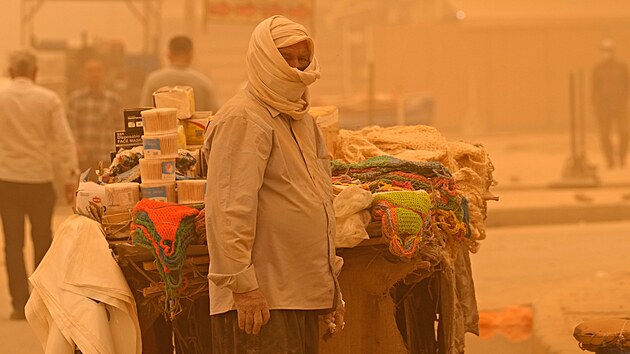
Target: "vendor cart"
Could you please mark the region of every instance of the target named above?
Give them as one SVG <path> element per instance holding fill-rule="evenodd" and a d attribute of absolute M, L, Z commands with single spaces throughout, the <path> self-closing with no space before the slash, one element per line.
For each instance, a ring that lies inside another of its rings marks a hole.
<path fill-rule="evenodd" d="M 329 340 L 321 339 L 320 353 L 347 353 L 378 354 L 382 353 L 419 354 L 448 353 L 447 349 L 453 347 L 452 316 L 448 311 L 454 300 L 449 289 L 453 284 L 448 279 L 450 272 L 444 272 L 437 255 L 423 255 L 411 261 L 403 261 L 389 253 L 386 240 L 381 237 L 380 222 L 371 222 L 367 228 L 370 238 L 353 248 L 339 249 L 337 253 L 344 259 L 344 267 L 338 279 L 347 305 L 344 331 Z M 208 269 L 208 252 L 206 244 L 188 246 L 184 270 L 188 280 L 181 291 L 182 312 L 173 320 L 168 320 L 164 314 L 163 283 L 156 270 L 153 256 L 150 251 L 123 241 L 111 241 L 110 245 L 136 299 L 140 324 L 142 332 L 144 353 L 173 353 L 173 341 L 176 353 L 211 353 L 211 346 L 207 275 Z"/>

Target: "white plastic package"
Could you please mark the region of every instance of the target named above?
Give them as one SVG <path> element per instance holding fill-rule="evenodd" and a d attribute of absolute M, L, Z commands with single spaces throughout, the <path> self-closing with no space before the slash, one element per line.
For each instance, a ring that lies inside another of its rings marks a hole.
<path fill-rule="evenodd" d="M 351 248 L 357 245 L 364 240 L 369 239 L 366 228 L 371 219 L 371 215 L 369 210 L 373 198 L 370 192 L 356 186 L 351 186 L 341 191 L 335 198 L 333 202 L 333 206 L 335 211 L 336 227 L 336 247 L 341 248 Z"/>

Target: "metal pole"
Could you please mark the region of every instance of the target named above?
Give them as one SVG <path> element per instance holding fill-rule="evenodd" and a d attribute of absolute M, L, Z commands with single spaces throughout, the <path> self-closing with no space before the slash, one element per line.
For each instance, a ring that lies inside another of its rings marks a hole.
<path fill-rule="evenodd" d="M 374 111 L 375 107 L 374 80 L 374 63 L 369 61 L 368 66 L 368 120 L 370 125 L 374 125 Z"/>
<path fill-rule="evenodd" d="M 578 144 L 579 154 L 578 156 L 582 159 L 586 159 L 585 140 L 585 128 L 584 105 L 584 73 L 581 69 L 578 73 L 578 104 L 577 108 L 578 130 Z"/>
<path fill-rule="evenodd" d="M 570 128 L 570 140 L 571 156 L 571 160 L 575 160 L 576 156 L 576 97 L 575 86 L 576 82 L 575 73 L 571 72 L 570 75 L 570 80 L 569 84 L 570 88 L 569 90 L 570 110 L 569 114 Z"/>

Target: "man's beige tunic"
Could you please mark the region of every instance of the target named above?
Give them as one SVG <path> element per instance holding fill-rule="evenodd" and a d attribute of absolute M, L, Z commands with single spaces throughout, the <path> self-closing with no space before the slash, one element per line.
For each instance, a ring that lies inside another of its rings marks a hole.
<path fill-rule="evenodd" d="M 333 308 L 338 287 L 335 272 L 341 266 L 336 261 L 334 242 L 335 229 L 328 155 L 321 133 L 310 114 L 297 119 L 281 113 L 255 98 L 250 87 L 238 94 L 224 105 L 207 128 L 204 147 L 208 162 L 208 172 L 206 202 L 206 218 L 210 264 L 209 270 L 211 314 L 222 313 L 234 309 L 232 294 L 250 291 L 259 287 L 267 299 L 270 309 L 289 309 L 312 310 Z"/>

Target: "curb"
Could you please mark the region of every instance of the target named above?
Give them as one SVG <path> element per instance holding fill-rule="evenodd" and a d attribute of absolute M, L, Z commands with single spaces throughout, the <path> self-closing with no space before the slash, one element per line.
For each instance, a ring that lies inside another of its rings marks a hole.
<path fill-rule="evenodd" d="M 532 207 L 524 208 L 496 209 L 488 208 L 485 226 L 490 227 L 524 226 L 587 222 L 605 222 L 630 220 L 630 204 L 626 203 L 615 203 L 613 204 L 585 205 L 563 205 Z"/>

